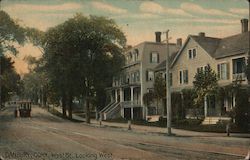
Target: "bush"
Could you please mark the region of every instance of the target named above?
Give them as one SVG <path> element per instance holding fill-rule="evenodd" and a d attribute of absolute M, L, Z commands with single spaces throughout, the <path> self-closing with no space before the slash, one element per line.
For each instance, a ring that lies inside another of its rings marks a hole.
<path fill-rule="evenodd" d="M 181 125 L 194 126 L 200 125 L 203 120 L 199 119 L 185 119 L 183 120 L 179 120 L 177 124 L 177 125 Z"/>
<path fill-rule="evenodd" d="M 239 89 L 237 93 L 236 94 L 236 99 L 235 116 L 235 120 L 236 124 L 240 129 L 244 130 L 248 130 L 249 125 L 250 121 L 250 105 L 248 99 L 248 93 L 246 89 Z"/>

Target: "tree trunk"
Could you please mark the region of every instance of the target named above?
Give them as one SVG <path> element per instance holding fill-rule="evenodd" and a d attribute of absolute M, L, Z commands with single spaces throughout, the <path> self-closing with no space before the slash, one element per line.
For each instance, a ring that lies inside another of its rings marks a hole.
<path fill-rule="evenodd" d="M 86 123 L 88 123 L 89 125 L 90 121 L 90 104 L 89 99 L 87 96 L 85 99 L 86 104 L 85 107 L 86 110 L 85 111 L 86 115 L 85 113 L 86 117 Z"/>
<path fill-rule="evenodd" d="M 167 114 L 166 100 L 164 99 L 162 99 L 163 107 L 163 116 L 166 116 Z"/>
<path fill-rule="evenodd" d="M 71 120 L 72 118 L 72 99 L 71 95 L 68 99 L 68 114 L 69 114 L 68 116 Z"/>
<path fill-rule="evenodd" d="M 63 117 L 66 117 L 66 97 L 67 96 L 63 95 L 62 100 L 62 107 Z"/>

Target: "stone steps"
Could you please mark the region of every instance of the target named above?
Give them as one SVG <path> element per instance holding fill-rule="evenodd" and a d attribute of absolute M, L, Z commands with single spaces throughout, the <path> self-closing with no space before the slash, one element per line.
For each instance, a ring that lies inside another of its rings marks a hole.
<path fill-rule="evenodd" d="M 207 125 L 216 124 L 221 121 L 229 121 L 232 119 L 229 117 L 205 117 L 205 118 L 202 123 L 202 125 Z"/>

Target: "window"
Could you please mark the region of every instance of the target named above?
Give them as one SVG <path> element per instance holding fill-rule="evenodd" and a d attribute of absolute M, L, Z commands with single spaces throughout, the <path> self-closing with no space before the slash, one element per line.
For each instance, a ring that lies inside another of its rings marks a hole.
<path fill-rule="evenodd" d="M 140 72 L 138 71 L 137 70 L 136 74 L 135 78 L 136 76 L 136 81 L 139 82 L 140 80 Z"/>
<path fill-rule="evenodd" d="M 134 83 L 135 81 L 135 73 L 131 73 L 131 82 Z"/>
<path fill-rule="evenodd" d="M 243 57 L 244 58 L 233 59 L 233 74 L 243 73 L 244 72 L 245 64 L 245 58 Z"/>
<path fill-rule="evenodd" d="M 135 61 L 138 61 L 139 59 L 139 53 L 138 49 L 135 49 L 134 51 Z"/>
<path fill-rule="evenodd" d="M 188 84 L 188 70 L 183 70 L 179 72 L 179 80 L 180 84 Z"/>
<path fill-rule="evenodd" d="M 220 63 L 222 64 L 218 64 L 217 67 L 218 78 L 222 80 L 230 79 L 229 78 L 229 66 L 228 65 L 230 64 L 226 63 Z"/>
<path fill-rule="evenodd" d="M 196 49 L 193 49 L 193 58 L 197 57 L 196 56 Z"/>
<path fill-rule="evenodd" d="M 133 56 L 131 52 L 129 52 L 129 60 L 132 61 Z"/>
<path fill-rule="evenodd" d="M 182 73 L 184 72 L 180 71 L 179 74 L 179 81 L 181 85 L 182 83 L 183 74 Z"/>
<path fill-rule="evenodd" d="M 150 62 L 153 63 L 159 63 L 159 54 L 156 52 L 152 52 L 150 55 Z"/>
<path fill-rule="evenodd" d="M 189 59 L 194 59 L 196 57 L 197 53 L 195 48 L 193 49 L 189 49 L 188 51 L 188 55 Z"/>
<path fill-rule="evenodd" d="M 203 72 L 203 67 L 198 67 L 197 69 L 197 73 L 202 72 Z"/>
<path fill-rule="evenodd" d="M 149 81 L 153 81 L 154 76 L 154 72 L 152 71 L 146 71 L 146 80 Z"/>
<path fill-rule="evenodd" d="M 188 50 L 189 59 L 192 59 L 192 50 Z"/>
<path fill-rule="evenodd" d="M 127 72 L 126 76 L 126 80 L 125 83 L 128 84 L 130 83 L 130 76 Z"/>

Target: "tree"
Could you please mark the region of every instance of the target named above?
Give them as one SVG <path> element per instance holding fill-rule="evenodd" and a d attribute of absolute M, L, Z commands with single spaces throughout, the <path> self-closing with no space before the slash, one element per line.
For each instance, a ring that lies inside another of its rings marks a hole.
<path fill-rule="evenodd" d="M 198 106 L 202 106 L 205 97 L 210 94 L 214 94 L 216 90 L 218 85 L 217 82 L 218 81 L 217 78 L 215 71 L 212 70 L 210 66 L 211 65 L 207 65 L 205 70 L 200 70 L 202 71 L 197 72 L 194 78 L 195 80 L 193 81 L 194 87 L 194 89 L 197 95 L 197 98 L 195 98 L 195 104 Z"/>
<path fill-rule="evenodd" d="M 150 106 L 153 102 L 155 98 L 155 96 L 154 92 L 148 92 L 144 94 L 143 97 L 143 102 L 146 106 Z"/>
<path fill-rule="evenodd" d="M 20 91 L 20 77 L 16 72 L 13 65 L 15 63 L 10 59 L 12 58 L 7 58 L 3 56 L 4 57 L 0 57 L 1 59 L 1 66 L 2 64 L 1 71 L 2 75 L 1 76 L 1 89 L 2 87 L 1 98 L 2 102 L 4 102 L 8 100 L 12 94 L 18 94 Z"/>
<path fill-rule="evenodd" d="M 164 78 L 163 79 L 162 74 L 161 76 L 160 74 L 156 76 L 154 84 L 154 93 L 157 100 L 157 108 L 158 106 L 158 100 L 162 100 L 162 104 L 163 110 L 164 115 L 166 115 L 167 111 L 166 104 L 164 100 L 166 97 L 166 82 Z"/>
<path fill-rule="evenodd" d="M 250 84 L 250 55 L 248 57 L 246 68 L 245 72 L 248 80 L 248 84 Z M 250 53 L 249 53 L 250 54 Z"/>
<path fill-rule="evenodd" d="M 43 57 L 45 61 L 45 66 L 51 86 L 62 99 L 63 107 L 66 102 L 69 109 L 69 116 L 72 117 L 72 101 L 74 97 L 83 97 L 86 103 L 86 119 L 88 124 L 90 122 L 89 111 L 90 103 L 95 104 L 99 107 L 104 104 L 103 100 L 104 88 L 111 84 L 113 75 L 118 72 L 123 63 L 123 57 L 122 52 L 126 42 L 126 39 L 124 35 L 113 20 L 107 19 L 103 17 L 94 17 L 96 16 L 85 17 L 78 13 L 76 16 L 59 25 L 48 30 L 45 35 L 45 43 L 46 45 Z"/>
<path fill-rule="evenodd" d="M 22 44 L 24 43 L 25 39 L 24 29 L 15 21 L 5 12 L 4 11 L 0 11 L 0 60 L 4 57 L 4 53 L 8 52 L 14 54 L 15 56 L 18 52 L 17 48 L 16 50 L 16 45 L 19 44 L 23 45 Z M 0 96 L 1 95 L 3 95 L 2 90 L 1 91 L 3 85 L 2 80 L 4 79 L 2 73 L 1 74 L 2 69 L 1 68 L 2 64 L 0 61 Z M 13 70 L 11 70 L 12 76 L 16 75 L 15 71 Z M 1 96 L 0 97 L 0 107 L 2 103 Z M 12 77 L 7 77 L 10 78 Z"/>

